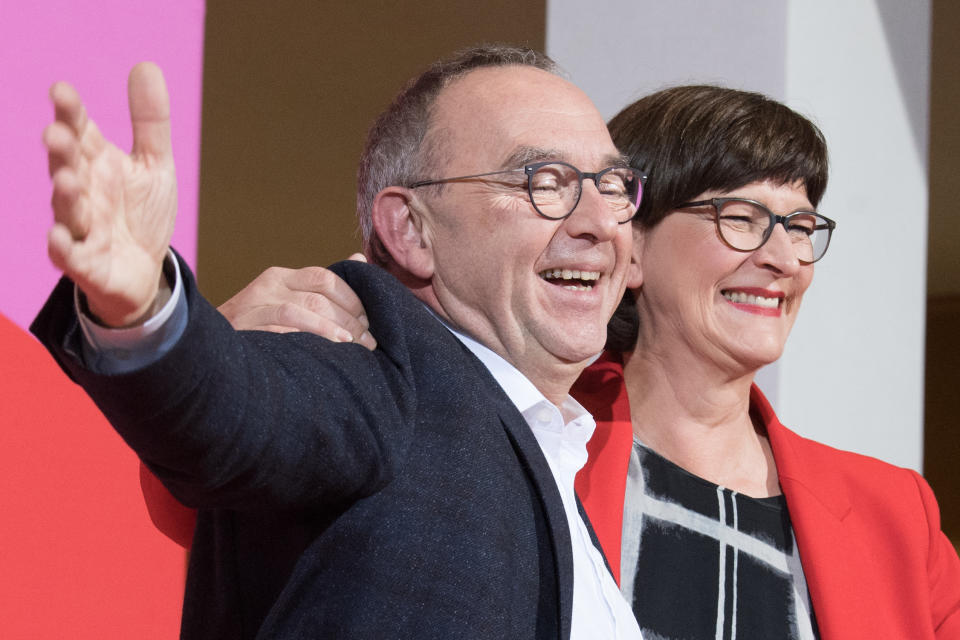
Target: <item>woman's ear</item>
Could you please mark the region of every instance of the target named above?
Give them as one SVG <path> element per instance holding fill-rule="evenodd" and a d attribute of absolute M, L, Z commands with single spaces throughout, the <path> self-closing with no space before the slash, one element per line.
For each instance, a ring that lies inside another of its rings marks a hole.
<path fill-rule="evenodd" d="M 626 290 L 633 290 L 638 289 L 642 285 L 643 277 L 641 263 L 645 233 L 637 227 L 633 228 L 633 245 L 631 253 L 631 259 L 626 276 Z"/>
<path fill-rule="evenodd" d="M 419 279 L 430 280 L 434 272 L 434 263 L 428 229 L 425 224 L 424 217 L 418 209 L 419 203 L 412 191 L 404 187 L 392 186 L 380 191 L 375 197 L 372 208 L 372 220 L 375 233 L 397 266 Z"/>

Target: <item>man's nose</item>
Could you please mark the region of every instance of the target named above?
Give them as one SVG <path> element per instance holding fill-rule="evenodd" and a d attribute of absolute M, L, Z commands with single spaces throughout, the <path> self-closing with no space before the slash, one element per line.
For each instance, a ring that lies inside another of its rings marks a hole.
<path fill-rule="evenodd" d="M 582 191 L 579 202 L 566 220 L 568 233 L 573 237 L 591 236 L 597 242 L 607 241 L 615 236 L 620 226 L 617 213 L 599 191 L 593 179 L 585 178 L 582 185 Z"/>

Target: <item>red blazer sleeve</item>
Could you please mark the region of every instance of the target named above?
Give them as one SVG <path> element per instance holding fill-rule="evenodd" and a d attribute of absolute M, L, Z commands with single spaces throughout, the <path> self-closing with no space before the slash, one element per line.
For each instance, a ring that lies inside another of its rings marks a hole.
<path fill-rule="evenodd" d="M 940 528 L 939 510 L 932 491 L 919 474 L 872 458 L 832 448 L 797 435 L 780 424 L 762 394 L 754 388 L 751 407 L 764 418 L 794 529 L 805 576 L 820 631 L 824 639 L 874 640 L 878 638 L 960 640 L 960 558 Z"/>
<path fill-rule="evenodd" d="M 189 550 L 191 546 L 196 522 L 196 510 L 185 506 L 178 501 L 141 461 L 140 466 L 140 478 L 141 490 L 151 519 L 155 527 L 170 539 Z"/>

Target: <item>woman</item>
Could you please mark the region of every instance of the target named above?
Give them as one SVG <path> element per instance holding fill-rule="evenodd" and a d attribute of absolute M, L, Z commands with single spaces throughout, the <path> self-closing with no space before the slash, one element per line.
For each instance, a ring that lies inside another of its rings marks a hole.
<path fill-rule="evenodd" d="M 634 166 L 644 167 L 651 175 L 635 224 L 635 254 L 644 275 L 644 286 L 628 294 L 610 325 L 609 350 L 580 380 L 573 393 L 599 420 L 587 466 L 579 477 L 578 491 L 609 557 L 620 559 L 621 585 L 648 637 L 773 638 L 827 638 L 960 638 L 960 562 L 940 528 L 935 499 L 918 474 L 803 439 L 782 426 L 753 380 L 758 368 L 778 359 L 813 275 L 814 263 L 827 250 L 832 222 L 813 212 L 827 184 L 826 149 L 820 132 L 805 118 L 758 94 L 701 86 L 668 89 L 634 102 L 609 123 L 612 137 Z"/>
<path fill-rule="evenodd" d="M 757 94 L 706 86 L 667 88 L 634 103 L 609 122 L 613 139 L 635 165 L 652 174 L 636 219 L 634 256 L 643 270 L 644 285 L 627 294 L 610 326 L 609 350 L 581 378 L 573 393 L 598 419 L 587 465 L 578 477 L 578 492 L 646 638 L 960 638 L 960 560 L 939 528 L 938 508 L 928 485 L 914 472 L 805 440 L 783 427 L 752 380 L 759 368 L 779 358 L 814 269 L 828 246 L 833 222 L 814 212 L 827 182 L 826 146 L 816 126 L 784 106 Z M 268 325 L 316 329 L 323 316 L 359 315 L 344 291 L 281 281 L 305 272 L 276 271 L 238 296 L 224 311 L 242 329 Z M 316 297 L 303 289 L 327 295 L 321 312 L 302 310 Z M 354 323 L 350 331 L 358 340 L 363 330 Z"/>

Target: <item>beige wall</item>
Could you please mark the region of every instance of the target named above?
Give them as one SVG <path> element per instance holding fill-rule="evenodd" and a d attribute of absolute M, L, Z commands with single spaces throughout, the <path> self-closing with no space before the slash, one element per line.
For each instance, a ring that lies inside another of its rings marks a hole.
<path fill-rule="evenodd" d="M 268 266 L 327 265 L 360 248 L 354 218 L 356 167 L 368 125 L 406 81 L 435 59 L 463 47 L 485 41 L 512 42 L 544 49 L 545 0 L 531 2 L 430 0 L 413 3 L 308 1 L 272 3 L 213 1 L 207 3 L 198 256 L 198 278 L 201 289 L 215 304 L 223 301 Z"/>

